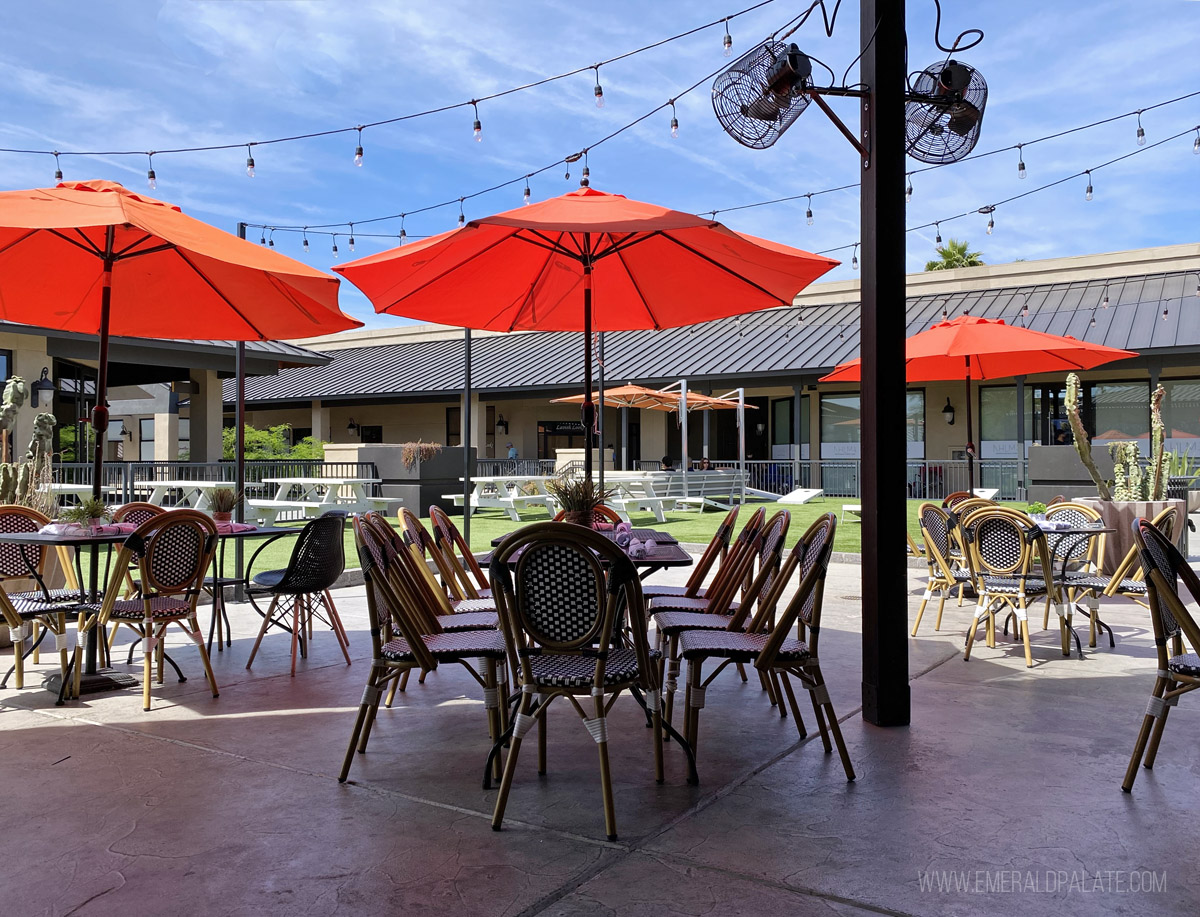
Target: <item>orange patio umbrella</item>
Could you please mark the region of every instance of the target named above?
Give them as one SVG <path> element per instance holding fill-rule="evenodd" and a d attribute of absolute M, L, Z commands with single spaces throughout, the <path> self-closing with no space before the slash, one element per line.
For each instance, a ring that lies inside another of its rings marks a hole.
<path fill-rule="evenodd" d="M 796 294 L 839 262 L 733 231 L 713 220 L 585 187 L 559 197 L 473 221 L 455 230 L 333 268 L 367 294 L 377 311 L 474 329 L 585 331 L 583 425 L 589 431 L 595 418 L 591 372 L 592 332 L 678 327 L 792 303 Z M 585 449 L 585 474 L 591 475 L 592 449 Z"/>
<path fill-rule="evenodd" d="M 109 335 L 171 339 L 201 338 L 235 341 L 286 339 L 344 330 L 362 325 L 338 309 L 338 279 L 183 214 L 179 207 L 130 191 L 113 181 L 64 182 L 53 188 L 0 192 L 0 319 L 62 330 L 100 335 L 97 403 L 92 415 L 96 438 L 92 495 L 100 497 L 103 444 L 107 427 L 107 375 Z"/>
<path fill-rule="evenodd" d="M 906 342 L 906 381 L 965 380 L 967 396 L 967 453 L 969 489 L 973 490 L 974 480 L 970 387 L 972 379 L 984 380 L 1036 373 L 1065 372 L 1089 369 L 1112 361 L 1134 357 L 1137 353 L 1082 341 L 1070 336 L 1060 336 L 1009 325 L 1001 319 L 988 319 L 967 314 L 934 324 L 926 330 L 908 338 Z M 860 381 L 860 359 L 856 358 L 840 365 L 819 381 L 825 382 Z"/>
<path fill-rule="evenodd" d="M 661 391 L 642 386 L 630 384 L 593 393 L 593 398 L 603 401 L 611 406 L 666 411 L 678 411 L 680 404 L 681 394 L 673 392 Z M 737 409 L 738 401 L 687 391 L 687 411 L 726 409 Z M 551 399 L 551 403 L 566 403 L 583 404 L 588 397 L 583 394 Z M 748 408 L 755 409 L 755 405 L 747 405 Z"/>

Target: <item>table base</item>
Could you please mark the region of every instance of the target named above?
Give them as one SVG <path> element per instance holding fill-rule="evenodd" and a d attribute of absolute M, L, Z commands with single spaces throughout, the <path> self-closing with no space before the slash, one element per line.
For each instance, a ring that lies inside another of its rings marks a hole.
<path fill-rule="evenodd" d="M 81 676 L 80 685 L 80 695 L 101 693 L 138 687 L 140 683 L 137 678 L 129 674 L 109 670 L 99 672 L 95 674 L 85 674 Z M 44 689 L 60 697 L 59 706 L 63 703 L 61 698 L 62 686 L 62 678 L 61 673 L 56 673 L 45 678 L 42 685 Z"/>

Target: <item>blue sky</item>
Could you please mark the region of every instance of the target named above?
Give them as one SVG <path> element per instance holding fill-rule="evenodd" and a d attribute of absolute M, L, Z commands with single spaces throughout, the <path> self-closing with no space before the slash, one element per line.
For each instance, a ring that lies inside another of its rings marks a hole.
<path fill-rule="evenodd" d="M 0 55 L 0 147 L 145 150 L 258 140 L 347 126 L 460 102 L 592 63 L 744 9 L 751 0 L 605 3 L 358 0 L 204 0 L 37 2 L 7 7 L 7 41 Z M 364 166 L 353 166 L 354 134 L 255 148 L 256 178 L 245 176 L 246 150 L 155 156 L 158 196 L 232 232 L 237 221 L 315 225 L 414 210 L 519 177 L 593 143 L 725 64 L 720 26 L 600 69 L 606 106 L 595 108 L 591 72 L 480 105 L 484 141 L 473 143 L 469 107 L 364 132 Z M 943 41 L 970 27 L 986 31 L 984 43 L 960 56 L 984 74 L 990 93 L 978 152 L 1004 147 L 1200 90 L 1200 1 L 1095 2 L 945 1 Z M 858 158 L 822 114 L 811 108 L 770 151 L 750 151 L 726 136 L 714 120 L 707 81 L 678 101 L 679 138 L 669 137 L 669 113 L 660 113 L 589 154 L 592 186 L 684 210 L 704 212 L 856 182 Z M 942 226 L 943 236 L 965 237 L 992 263 L 1195 241 L 1200 157 L 1191 155 L 1193 134 L 1094 174 L 1095 200 L 1085 203 L 1083 178 L 997 209 L 993 236 L 979 215 Z M 1133 118 L 1025 149 L 1028 179 L 1017 180 L 1015 151 L 916 175 L 907 219 L 910 227 L 991 203 L 1137 149 Z M 813 227 L 804 223 L 805 200 L 739 211 L 718 217 L 734 228 L 814 251 L 850 244 L 858 238 L 856 190 L 816 197 Z M 792 39 L 841 73 L 858 52 L 857 4 L 848 0 L 830 39 L 814 20 Z M 66 179 L 107 178 L 146 191 L 146 157 L 63 158 Z M 731 22 L 735 56 L 794 16 L 801 4 L 779 0 Z M 933 43 L 933 3 L 908 0 L 910 70 L 941 59 Z M 55 162 L 48 156 L 0 154 L 4 188 L 51 185 Z M 1149 143 L 1200 124 L 1200 97 L 1144 114 Z M 306 257 L 298 235 L 275 233 L 277 249 L 324 269 L 334 263 L 329 238 L 314 235 Z M 521 205 L 520 184 L 465 202 L 467 218 Z M 535 201 L 577 188 L 580 162 L 566 181 L 561 166 L 530 181 Z M 358 230 L 355 254 L 338 238 L 342 261 L 395 245 L 397 240 L 366 239 L 365 231 L 399 234 L 399 221 Z M 454 206 L 406 219 L 409 236 L 452 229 L 459 213 Z M 908 234 L 908 268 L 918 270 L 933 253 L 933 229 Z M 343 307 L 378 326 L 397 321 L 374 315 L 365 299 L 344 283 Z M 835 109 L 853 125 L 857 110 L 851 100 L 834 100 Z M 832 277 L 852 277 L 847 252 Z"/>

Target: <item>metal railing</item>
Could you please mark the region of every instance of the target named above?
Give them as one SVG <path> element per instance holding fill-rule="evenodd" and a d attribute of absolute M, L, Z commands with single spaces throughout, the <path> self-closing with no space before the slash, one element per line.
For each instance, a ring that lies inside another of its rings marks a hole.
<path fill-rule="evenodd" d="M 518 459 L 514 460 L 496 459 L 477 460 L 474 476 L 481 477 L 500 476 L 508 474 L 536 476 L 554 474 L 555 466 L 555 459 Z"/>

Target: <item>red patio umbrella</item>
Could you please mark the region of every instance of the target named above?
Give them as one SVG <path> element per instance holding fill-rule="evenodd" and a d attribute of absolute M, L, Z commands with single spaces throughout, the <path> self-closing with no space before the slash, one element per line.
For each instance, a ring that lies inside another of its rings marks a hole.
<path fill-rule="evenodd" d="M 906 380 L 910 382 L 964 379 L 967 393 L 967 452 L 969 489 L 973 490 L 974 480 L 970 388 L 972 379 L 982 380 L 1011 377 L 1026 374 L 1085 370 L 1116 360 L 1134 357 L 1137 353 L 1082 341 L 1070 336 L 1059 336 L 1006 324 L 1003 320 L 964 315 L 936 324 L 906 340 Z M 840 365 L 819 381 L 825 382 L 860 381 L 860 360 L 856 358 Z"/>
<path fill-rule="evenodd" d="M 343 330 L 363 324 L 341 312 L 337 305 L 338 279 L 183 214 L 180 208 L 128 190 L 113 181 L 61 182 L 56 188 L 0 192 L 0 319 L 68 331 L 100 335 L 97 403 L 92 415 L 96 438 L 93 481 L 93 496 L 100 497 L 103 446 L 107 425 L 106 401 L 109 335 L 164 339 L 197 338 L 235 341 L 287 339 Z"/>
<path fill-rule="evenodd" d="M 688 325 L 791 303 L 796 294 L 839 262 L 732 231 L 716 221 L 584 187 L 563 196 L 466 223 L 465 227 L 333 268 L 360 288 L 381 312 L 475 329 L 583 331 L 585 335 L 584 428 L 592 429 L 591 331 L 654 329 Z M 591 448 L 585 449 L 585 472 L 591 476 Z"/>

